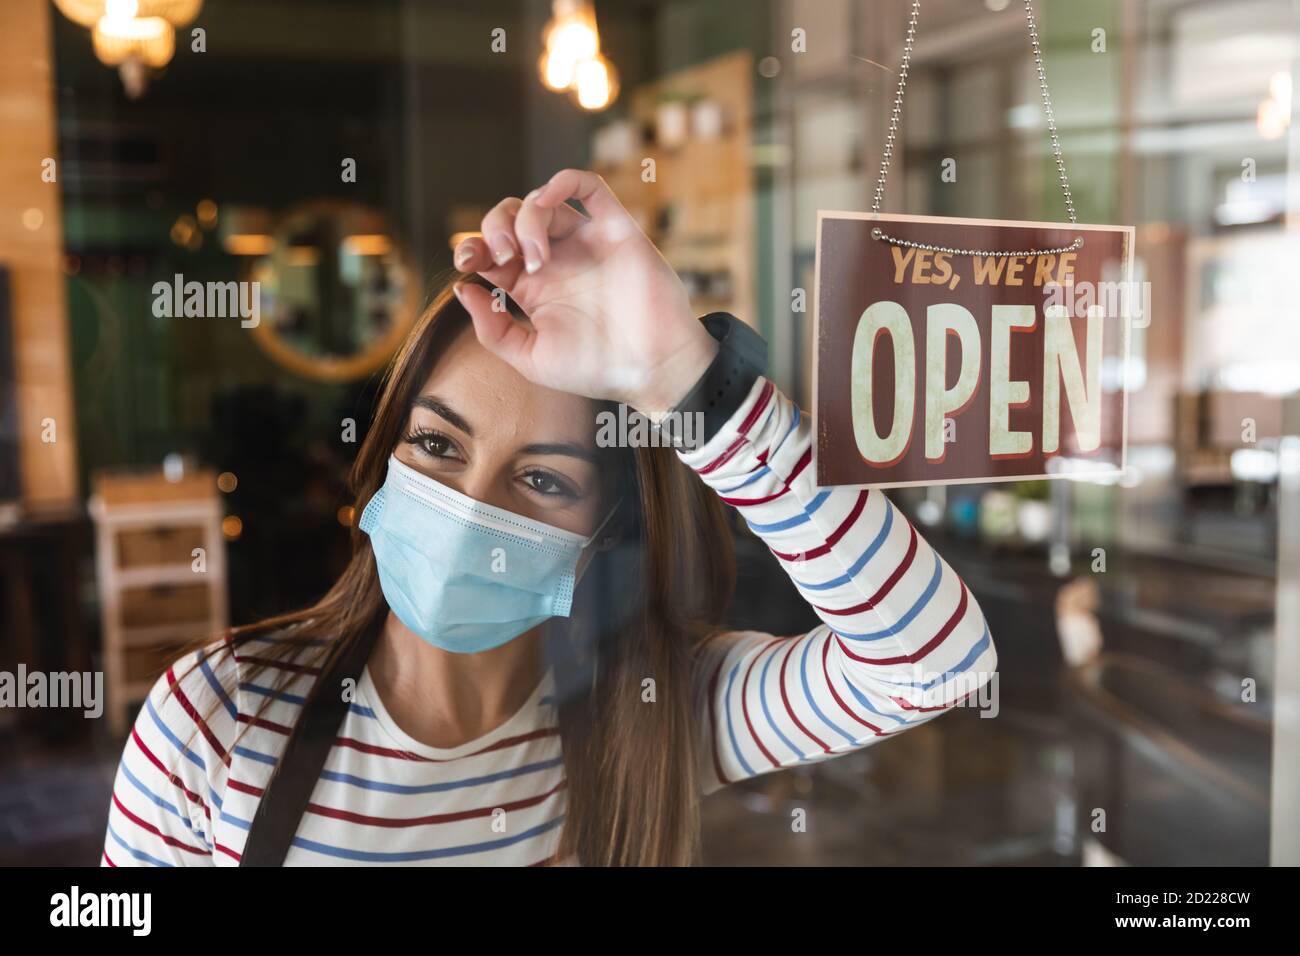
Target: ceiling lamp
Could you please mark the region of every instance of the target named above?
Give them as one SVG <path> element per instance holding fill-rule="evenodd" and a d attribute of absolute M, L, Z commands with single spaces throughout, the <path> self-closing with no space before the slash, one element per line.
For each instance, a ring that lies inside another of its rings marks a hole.
<path fill-rule="evenodd" d="M 172 58 L 175 48 L 175 32 L 170 23 L 160 17 L 114 19 L 105 16 L 91 29 L 95 53 L 104 65 L 121 66 L 134 58 L 151 68 L 164 67 Z"/>
<path fill-rule="evenodd" d="M 577 103 L 586 110 L 601 110 L 611 104 L 617 95 L 617 82 L 615 69 L 600 53 L 599 35 L 594 8 L 587 0 L 553 0 L 552 17 L 543 32 L 544 51 L 539 61 L 539 73 L 543 86 L 555 92 L 570 92 Z"/>
<path fill-rule="evenodd" d="M 105 16 L 111 13 L 145 18 L 150 17 L 160 17 L 175 27 L 182 27 L 193 21 L 201 10 L 204 0 L 115 0 L 54 0 L 55 6 L 71 21 L 85 27 L 93 27 Z"/>
<path fill-rule="evenodd" d="M 616 74 L 611 64 L 603 56 L 599 56 L 580 62 L 575 71 L 573 90 L 576 101 L 582 108 L 592 111 L 602 110 L 609 106 L 617 96 L 618 88 Z"/>
<path fill-rule="evenodd" d="M 133 99 L 142 95 L 151 69 L 159 69 L 171 61 L 175 51 L 175 29 L 193 21 L 202 8 L 202 0 L 54 0 L 56 7 L 73 22 L 91 28 L 93 48 L 98 59 L 106 65 L 118 67 L 127 94 Z"/>

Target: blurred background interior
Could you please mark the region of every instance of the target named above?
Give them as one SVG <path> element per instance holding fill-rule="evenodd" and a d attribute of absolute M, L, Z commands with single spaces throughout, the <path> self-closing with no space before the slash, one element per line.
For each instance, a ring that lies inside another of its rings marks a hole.
<path fill-rule="evenodd" d="M 523 194 L 566 165 L 600 170 L 687 282 L 700 312 L 728 308 L 762 330 L 776 382 L 810 408 L 812 315 L 794 304 L 791 289 L 811 290 L 817 209 L 869 210 L 906 24 L 906 0 L 598 0 L 592 3 L 529 0 L 4 0 L 0 15 L 0 670 L 105 670 L 105 720 L 70 711 L 0 709 L 0 864 L 95 863 L 99 856 L 113 772 L 134 708 L 170 653 L 195 637 L 314 601 L 346 562 L 351 508 L 343 483 L 384 363 L 451 259 L 452 244 L 501 196 Z M 1000 652 L 999 715 L 963 710 L 862 754 L 732 787 L 705 802 L 705 863 L 1151 865 L 1300 863 L 1300 765 L 1296 719 L 1300 656 L 1300 315 L 1293 290 L 1300 211 L 1293 98 L 1300 6 L 1289 0 L 1038 0 L 1035 8 L 1079 221 L 1136 225 L 1140 277 L 1152 282 L 1152 316 L 1133 338 L 1128 473 L 1121 481 L 960 485 L 890 493 L 965 578 L 988 616 Z M 1064 217 L 1020 0 L 924 0 L 886 211 L 1044 221 Z M 766 549 L 737 529 L 741 576 L 733 623 L 789 634 L 813 622 Z M 155 315 L 154 282 L 260 281 L 261 323 Z M 193 548 L 207 553 L 205 584 L 192 584 Z M 790 832 L 794 806 L 809 808 L 808 833 Z M 956 159 L 956 182 L 939 178 L 944 159 Z"/>

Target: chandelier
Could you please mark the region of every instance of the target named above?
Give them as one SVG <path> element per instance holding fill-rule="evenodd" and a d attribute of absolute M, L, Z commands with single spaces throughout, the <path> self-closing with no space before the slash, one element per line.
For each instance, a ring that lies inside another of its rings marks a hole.
<path fill-rule="evenodd" d="M 54 0 L 55 6 L 72 22 L 90 28 L 93 48 L 98 59 L 107 66 L 117 67 L 128 95 L 135 98 L 141 95 L 147 82 L 149 70 L 164 67 L 175 53 L 175 30 L 192 22 L 201 10 L 203 0 Z"/>

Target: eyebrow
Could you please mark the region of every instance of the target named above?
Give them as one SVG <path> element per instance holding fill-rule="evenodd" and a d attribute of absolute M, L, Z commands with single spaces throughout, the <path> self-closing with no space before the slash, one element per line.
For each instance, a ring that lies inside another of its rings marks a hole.
<path fill-rule="evenodd" d="M 565 442 L 555 442 L 553 443 L 537 443 L 528 445 L 521 449 L 524 454 L 547 455 L 561 455 L 573 457 L 586 461 L 594 465 L 599 463 L 597 455 L 594 451 L 577 444 Z"/>
<path fill-rule="evenodd" d="M 426 409 L 438 415 L 455 427 L 472 438 L 474 433 L 472 428 L 467 421 L 444 402 L 433 396 L 422 395 L 412 400 L 412 406 Z"/>
<path fill-rule="evenodd" d="M 595 451 L 578 444 L 569 442 L 531 443 L 520 450 L 523 454 L 546 455 L 561 455 L 577 458 L 595 465 L 599 465 L 599 459 Z M 422 394 L 413 400 L 412 405 L 426 409 L 438 415 L 470 437 L 474 435 L 472 427 L 462 416 L 437 397 Z"/>

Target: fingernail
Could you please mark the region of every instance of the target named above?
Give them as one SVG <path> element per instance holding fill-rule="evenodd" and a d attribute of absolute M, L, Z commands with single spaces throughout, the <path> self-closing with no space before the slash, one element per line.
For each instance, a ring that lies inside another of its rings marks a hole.
<path fill-rule="evenodd" d="M 514 247 L 509 237 L 503 232 L 493 237 L 489 244 L 493 254 L 494 262 L 498 265 L 503 265 L 514 256 Z"/>
<path fill-rule="evenodd" d="M 524 245 L 525 267 L 527 272 L 531 274 L 537 271 L 542 265 L 542 260 L 540 248 L 533 240 L 525 240 Z"/>
<path fill-rule="evenodd" d="M 472 258 L 473 250 L 471 246 L 467 244 L 462 244 L 457 250 L 454 259 L 455 264 L 458 268 L 463 266 Z"/>
<path fill-rule="evenodd" d="M 463 303 L 463 294 L 462 283 L 458 282 L 453 285 L 452 290 L 457 299 Z"/>

